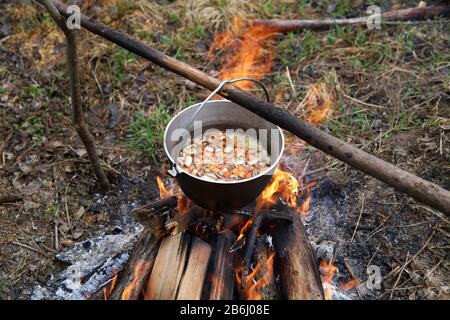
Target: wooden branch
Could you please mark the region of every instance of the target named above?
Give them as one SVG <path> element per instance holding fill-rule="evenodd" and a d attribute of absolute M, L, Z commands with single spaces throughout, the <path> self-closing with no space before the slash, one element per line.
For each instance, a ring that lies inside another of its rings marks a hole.
<path fill-rule="evenodd" d="M 369 16 L 365 17 L 361 17 L 341 19 L 294 20 L 277 19 L 263 20 L 254 20 L 252 24 L 266 27 L 272 29 L 276 32 L 282 33 L 300 31 L 304 29 L 324 29 L 336 26 L 366 26 L 369 18 Z M 450 12 L 450 6 L 444 7 L 433 7 L 413 8 L 389 11 L 381 14 L 381 24 L 385 21 L 394 21 L 417 20 L 429 19 L 438 16 L 448 16 Z"/>
<path fill-rule="evenodd" d="M 0 204 L 5 203 L 11 203 L 18 202 L 23 200 L 22 196 L 16 195 L 3 195 L 5 196 L 0 196 Z"/>
<path fill-rule="evenodd" d="M 151 274 L 148 283 L 148 288 L 144 298 L 147 300 L 173 300 L 177 299 L 184 300 L 196 300 L 200 299 L 211 251 L 211 247 L 205 242 L 196 237 L 192 239 L 187 233 L 183 232 L 163 239 Z"/>
<path fill-rule="evenodd" d="M 220 95 L 236 103 L 299 137 L 313 146 L 358 169 L 384 182 L 400 191 L 404 192 L 421 202 L 450 215 L 450 192 L 439 186 L 400 169 L 394 165 L 364 151 L 321 130 L 304 120 L 298 118 L 286 110 L 277 107 L 257 97 L 250 93 L 231 85 L 227 85 L 220 91 Z M 184 77 L 208 89 L 212 90 L 218 87 L 220 80 L 210 76 L 203 72 L 164 54 L 130 37 L 82 15 L 81 20 L 82 27 L 160 66 Z M 61 14 L 66 15 L 65 11 L 66 7 L 59 2 L 55 2 L 57 7 Z"/>
<path fill-rule="evenodd" d="M 234 278 L 234 271 L 236 260 L 236 252 L 230 252 L 230 249 L 236 239 L 236 235 L 232 232 L 225 232 L 218 234 L 217 238 L 214 245 L 213 254 L 205 285 L 204 298 L 208 300 L 230 300 L 233 298 Z"/>
<path fill-rule="evenodd" d="M 120 274 L 115 286 L 109 298 L 111 300 L 137 300 L 141 294 L 151 271 L 152 271 L 160 243 L 160 241 L 148 230 L 144 230 L 140 236 L 132 251 L 126 267 Z"/>
<path fill-rule="evenodd" d="M 320 300 L 324 299 L 324 294 L 316 259 L 299 215 L 295 210 L 286 207 L 286 213 L 290 215 L 293 220 L 292 224 L 279 224 L 273 233 L 273 242 L 276 249 L 279 269 L 282 287 L 282 293 L 286 299 L 293 300 Z"/>
<path fill-rule="evenodd" d="M 67 66 L 69 75 L 72 110 L 72 122 L 80 138 L 86 149 L 94 173 L 102 189 L 106 191 L 110 189 L 110 185 L 105 173 L 101 165 L 95 145 L 95 141 L 90 133 L 86 124 L 84 121 L 81 94 L 78 60 L 76 41 L 76 35 L 75 30 L 71 30 L 66 26 L 66 22 L 63 16 L 58 12 L 52 0 L 36 0 L 44 6 L 45 6 L 48 11 L 57 24 L 64 33 L 66 37 L 66 48 Z M 67 15 L 67 10 L 64 11 Z"/>

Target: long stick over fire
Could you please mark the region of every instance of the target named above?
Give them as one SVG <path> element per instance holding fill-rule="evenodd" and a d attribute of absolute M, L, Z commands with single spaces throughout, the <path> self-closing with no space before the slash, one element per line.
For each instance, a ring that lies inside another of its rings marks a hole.
<path fill-rule="evenodd" d="M 311 124 L 282 109 L 232 85 L 226 85 L 218 94 L 236 103 L 299 137 L 313 146 L 354 167 L 366 173 L 411 196 L 417 200 L 443 212 L 450 216 L 450 192 L 439 186 L 405 171 L 388 162 L 381 159 L 335 137 L 317 128 Z M 81 26 L 86 29 L 156 64 L 196 83 L 210 90 L 217 88 L 221 81 L 187 64 L 166 55 L 128 36 L 91 19 L 81 14 Z M 62 15 L 68 17 L 67 6 L 55 1 L 56 6 Z"/>

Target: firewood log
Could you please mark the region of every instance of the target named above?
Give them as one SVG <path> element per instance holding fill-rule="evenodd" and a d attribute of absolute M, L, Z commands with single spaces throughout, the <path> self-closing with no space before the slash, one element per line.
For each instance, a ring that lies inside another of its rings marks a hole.
<path fill-rule="evenodd" d="M 117 282 L 109 298 L 111 300 L 137 300 L 139 297 L 153 267 L 160 242 L 149 230 L 144 230 L 140 236 L 131 253 L 126 267 L 119 275 Z"/>
<path fill-rule="evenodd" d="M 173 236 L 167 237 L 163 239 L 150 277 L 145 295 L 145 300 L 173 300 L 177 299 L 184 300 L 200 300 L 211 252 L 211 246 L 197 237 L 192 237 L 185 232 L 181 232 Z"/>
<path fill-rule="evenodd" d="M 213 253 L 206 281 L 204 295 L 204 299 L 211 300 L 230 300 L 233 298 L 234 278 L 235 276 L 236 252 L 230 252 L 230 249 L 236 239 L 236 235 L 232 232 L 225 232 L 218 235 L 214 245 Z"/>
<path fill-rule="evenodd" d="M 273 241 L 277 254 L 277 263 L 281 278 L 281 290 L 284 298 L 291 300 L 320 300 L 324 299 L 324 295 L 317 264 L 316 258 L 312 249 L 299 214 L 292 209 L 286 208 L 288 214 L 292 215 L 292 224 L 279 224 L 273 233 Z"/>

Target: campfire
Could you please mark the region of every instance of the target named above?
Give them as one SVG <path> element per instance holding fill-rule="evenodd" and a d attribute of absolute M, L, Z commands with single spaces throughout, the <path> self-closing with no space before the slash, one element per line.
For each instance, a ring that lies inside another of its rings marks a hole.
<path fill-rule="evenodd" d="M 119 277 L 118 284 L 106 291 L 112 292 L 112 298 L 128 299 L 230 299 L 237 298 L 249 300 L 255 300 L 279 298 L 286 294 L 291 298 L 309 298 L 320 299 L 323 295 L 316 262 L 302 226 L 301 215 L 305 210 L 310 197 L 305 197 L 301 203 L 297 204 L 300 192 L 300 184 L 289 172 L 277 169 L 272 180 L 254 204 L 235 212 L 218 213 L 203 209 L 186 199 L 177 187 L 167 187 L 161 177 L 157 178 L 161 199 L 134 211 L 135 216 L 145 227 L 140 240 L 133 250 L 128 267 Z M 303 276 L 295 280 L 297 272 L 301 272 Z M 281 285 L 275 280 L 280 277 Z"/>
<path fill-rule="evenodd" d="M 331 261 L 322 261 L 320 265 L 311 247 L 304 229 L 302 219 L 308 214 L 311 197 L 309 190 L 315 185 L 315 181 L 305 183 L 302 177 L 297 178 L 280 164 L 269 183 L 254 202 L 241 209 L 232 211 L 216 211 L 203 209 L 188 199 L 177 185 L 168 185 L 162 177 L 156 178 L 159 189 L 160 200 L 136 209 L 133 216 L 146 227 L 131 255 L 129 263 L 112 290 L 108 288 L 109 298 L 126 300 L 145 299 L 204 299 L 219 300 L 224 299 L 261 300 L 286 298 L 291 299 L 330 299 L 333 288 L 332 279 L 335 268 Z M 211 59 L 217 50 L 224 50 L 219 76 L 224 79 L 247 77 L 259 79 L 270 70 L 274 55 L 270 40 L 274 37 L 276 30 L 270 27 L 249 25 L 245 29 L 243 21 L 235 19 L 231 30 L 216 36 L 209 52 Z M 327 93 L 323 83 L 311 87 L 303 103 L 312 123 L 318 123 L 330 112 L 333 99 L 332 93 Z M 237 84 L 245 89 L 252 89 L 251 82 L 245 81 Z M 299 152 L 303 146 L 298 146 L 286 152 Z"/>

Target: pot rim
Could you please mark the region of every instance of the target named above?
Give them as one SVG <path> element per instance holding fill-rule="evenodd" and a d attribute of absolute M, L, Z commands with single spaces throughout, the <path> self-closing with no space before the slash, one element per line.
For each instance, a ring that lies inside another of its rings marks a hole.
<path fill-rule="evenodd" d="M 281 149 L 279 155 L 270 167 L 263 172 L 258 175 L 251 178 L 243 179 L 235 181 L 229 181 L 205 179 L 191 174 L 180 167 L 176 163 L 170 154 L 168 150 L 166 141 L 168 129 L 172 123 L 179 115 L 202 103 L 197 103 L 186 108 L 180 112 L 175 115 L 169 122 L 166 126 L 164 134 L 163 142 L 164 146 L 164 150 L 167 156 L 174 166 L 178 174 L 185 174 L 193 178 L 201 181 L 219 184 L 238 184 L 243 183 L 257 179 L 271 171 L 275 169 L 278 165 L 283 154 L 285 145 L 285 140 L 284 135 L 282 129 L 278 126 L 274 125 L 278 130 L 280 134 L 281 140 Z M 211 100 L 206 103 L 219 102 L 224 102 L 239 105 L 229 100 L 223 99 L 219 100 Z"/>

